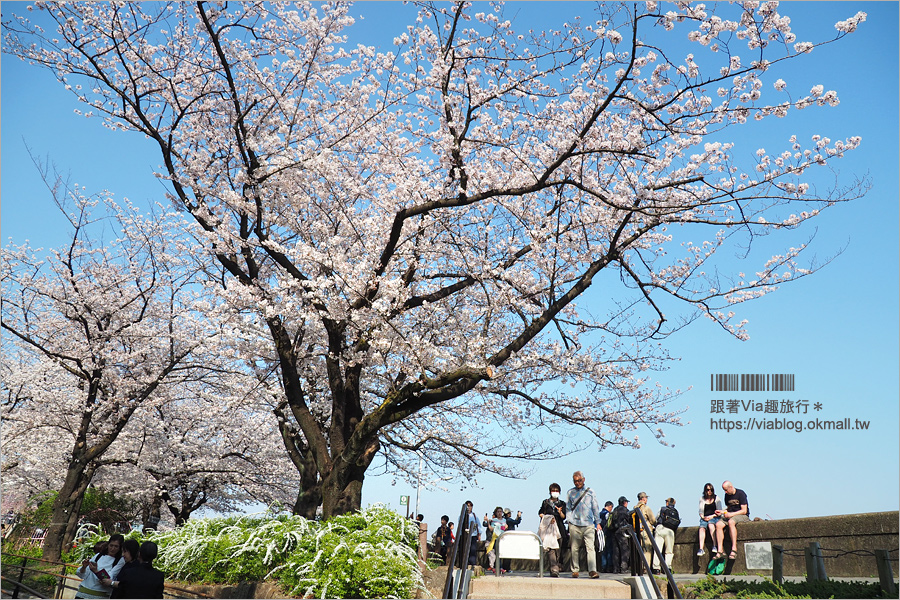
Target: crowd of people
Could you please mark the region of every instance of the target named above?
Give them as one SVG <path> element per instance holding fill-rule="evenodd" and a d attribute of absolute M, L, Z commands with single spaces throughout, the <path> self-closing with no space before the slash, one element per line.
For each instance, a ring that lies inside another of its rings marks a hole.
<path fill-rule="evenodd" d="M 538 511 L 540 522 L 539 533 L 551 576 L 558 577 L 563 570 L 569 569 L 573 578 L 578 578 L 585 567 L 589 578 L 598 578 L 600 573 L 630 573 L 632 533 L 640 540 L 640 549 L 648 566 L 654 574 L 660 573 L 662 565 L 652 549 L 654 539 L 666 565 L 671 571 L 675 549 L 675 533 L 682 522 L 673 497 L 666 498 L 664 505 L 655 513 L 650 507 L 648 493 L 637 493 L 635 506 L 630 509 L 628 497 L 620 495 L 615 506 L 610 499 L 601 504 L 596 492 L 585 484 L 585 476 L 580 470 L 573 473 L 573 487 L 563 496 L 559 483 L 549 484 L 549 497 L 543 500 Z M 717 560 L 735 560 L 737 552 L 737 523 L 750 520 L 747 493 L 725 480 L 721 486 L 724 493 L 720 498 L 711 482 L 704 484 L 699 503 L 699 556 L 706 554 L 706 534 L 709 533 L 713 558 Z M 508 559 L 497 565 L 497 541 L 504 531 L 514 531 L 523 518 L 520 510 L 514 519 L 511 510 L 498 506 L 482 520 L 476 519 L 473 502 L 467 501 L 468 522 L 465 527 L 471 532 L 471 543 L 468 549 L 468 564 L 476 565 L 479 545 L 483 544 L 489 572 L 499 568 L 503 573 L 509 570 Z M 439 526 L 431 537 L 432 546 L 444 562 L 456 535 L 448 516 L 443 515 Z M 730 551 L 724 547 L 726 527 L 731 541 Z"/>
<path fill-rule="evenodd" d="M 74 598 L 96 599 L 109 598 L 163 598 L 164 582 L 164 574 L 151 564 L 158 555 L 158 545 L 151 541 L 146 541 L 139 545 L 136 540 L 126 539 L 120 534 L 113 534 L 107 541 L 99 542 L 93 547 L 93 557 L 84 559 L 75 574 L 83 579 Z"/>

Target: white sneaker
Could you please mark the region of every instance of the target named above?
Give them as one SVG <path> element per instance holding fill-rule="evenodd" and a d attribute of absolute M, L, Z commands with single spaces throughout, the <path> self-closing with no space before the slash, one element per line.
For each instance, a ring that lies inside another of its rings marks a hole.
<path fill-rule="evenodd" d="M 718 551 L 716 547 L 714 546 L 713 545 L 711 552 L 712 554 L 716 554 Z"/>
<path fill-rule="evenodd" d="M 697 556 L 701 556 L 705 555 L 705 550 L 706 549 L 702 548 L 698 550 L 696 554 Z"/>

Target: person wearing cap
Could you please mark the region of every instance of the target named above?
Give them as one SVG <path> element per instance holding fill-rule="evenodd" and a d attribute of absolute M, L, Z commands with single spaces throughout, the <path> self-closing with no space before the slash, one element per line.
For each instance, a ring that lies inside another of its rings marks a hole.
<path fill-rule="evenodd" d="M 510 508 L 504 508 L 504 517 L 506 521 L 507 527 L 507 531 L 514 531 L 519 524 L 521 524 L 522 516 L 522 511 L 517 511 L 517 517 L 512 519 L 512 512 Z"/>
<path fill-rule="evenodd" d="M 579 577 L 580 561 L 579 553 L 583 545 L 586 549 L 588 570 L 590 578 L 598 578 L 595 547 L 596 533 L 600 526 L 599 503 L 595 494 L 591 488 L 585 486 L 585 478 L 580 470 L 573 473 L 573 487 L 567 492 L 567 519 L 569 523 L 569 529 L 572 578 Z"/>
<path fill-rule="evenodd" d="M 641 543 L 644 556 L 648 567 L 652 564 L 653 550 L 651 539 L 651 533 L 656 524 L 656 519 L 652 511 L 647 504 L 648 498 L 647 492 L 640 492 L 638 495 L 638 502 L 634 510 L 635 512 L 640 511 L 648 525 L 648 529 L 644 528 L 636 515 L 634 518 L 634 527 L 636 531 L 640 530 Z"/>
<path fill-rule="evenodd" d="M 659 515 L 657 519 L 658 523 L 655 532 L 657 540 L 660 540 L 660 550 L 664 555 L 666 565 L 671 569 L 673 564 L 675 543 L 675 533 L 680 523 L 680 517 L 675 506 L 676 500 L 670 497 L 666 499 L 666 505 L 660 509 Z M 656 568 L 653 569 L 654 574 L 658 572 L 660 566 L 657 561 Z"/>
<path fill-rule="evenodd" d="M 632 531 L 632 527 L 629 516 L 630 512 L 628 508 L 628 498 L 621 495 L 618 499 L 618 505 L 613 509 L 611 528 L 613 539 L 612 562 L 610 568 L 610 572 L 619 574 L 626 573 L 629 569 L 630 555 L 630 536 Z"/>
<path fill-rule="evenodd" d="M 506 531 L 514 531 L 519 524 L 521 524 L 522 516 L 522 511 L 517 511 L 517 518 L 512 518 L 512 512 L 510 508 L 503 508 L 503 514 L 506 524 Z M 502 568 L 511 573 L 511 559 L 502 559 Z"/>

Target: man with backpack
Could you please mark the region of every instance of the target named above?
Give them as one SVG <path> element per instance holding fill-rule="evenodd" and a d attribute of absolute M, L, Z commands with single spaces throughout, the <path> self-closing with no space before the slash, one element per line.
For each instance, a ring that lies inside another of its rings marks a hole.
<path fill-rule="evenodd" d="M 622 574 L 628 572 L 630 565 L 630 536 L 633 529 L 630 520 L 630 512 L 628 508 L 628 500 L 624 495 L 618 498 L 618 506 L 612 511 L 612 520 L 610 526 L 612 533 L 612 539 L 609 541 L 613 544 L 612 555 L 611 572 Z"/>
<path fill-rule="evenodd" d="M 599 552 L 600 556 L 600 571 L 606 573 L 612 572 L 613 568 L 612 561 L 612 548 L 616 543 L 611 528 L 613 505 L 612 501 L 606 501 L 603 509 L 600 514 L 601 528 L 604 534 L 605 542 L 603 549 Z"/>
<path fill-rule="evenodd" d="M 665 506 L 660 509 L 657 521 L 657 526 L 655 531 L 656 539 L 660 541 L 660 550 L 664 555 L 666 564 L 671 571 L 674 557 L 675 537 L 675 533 L 680 524 L 680 519 L 679 514 L 675 506 L 676 502 L 674 498 L 667 498 Z M 657 573 L 660 567 L 658 561 L 653 571 Z M 654 556 L 655 562 L 658 558 Z"/>

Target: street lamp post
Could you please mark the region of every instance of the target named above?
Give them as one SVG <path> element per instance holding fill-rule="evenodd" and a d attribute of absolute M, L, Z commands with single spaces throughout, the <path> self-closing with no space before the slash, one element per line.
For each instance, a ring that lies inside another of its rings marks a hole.
<path fill-rule="evenodd" d="M 415 514 L 418 519 L 419 509 L 420 492 L 421 484 L 421 475 L 423 463 L 423 457 L 421 452 L 417 452 L 419 458 L 419 462 L 417 478 L 417 490 L 416 509 Z"/>

